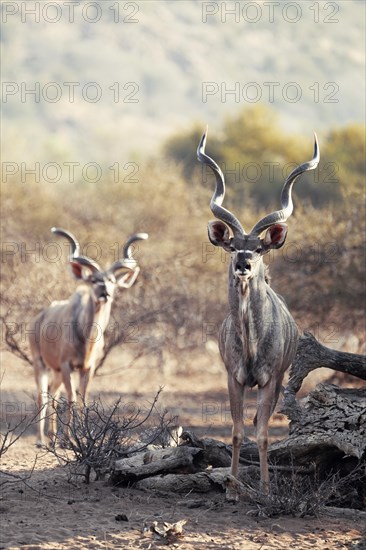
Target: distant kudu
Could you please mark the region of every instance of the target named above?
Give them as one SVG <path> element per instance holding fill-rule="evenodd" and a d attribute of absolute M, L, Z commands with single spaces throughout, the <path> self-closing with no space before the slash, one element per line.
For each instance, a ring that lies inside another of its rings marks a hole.
<path fill-rule="evenodd" d="M 257 401 L 257 413 L 254 421 L 260 460 L 261 491 L 267 493 L 269 489 L 269 480 L 267 454 L 268 440 L 268 423 L 277 402 L 284 374 L 291 363 L 296 352 L 299 334 L 298 329 L 282 297 L 276 294 L 269 285 L 262 257 L 272 249 L 278 249 L 284 245 L 287 233 L 287 226 L 284 222 L 289 218 L 293 211 L 292 186 L 298 176 L 306 171 L 315 169 L 319 161 L 319 153 L 317 140 L 315 135 L 314 154 L 312 160 L 295 168 L 286 179 L 281 196 L 282 209 L 265 216 L 246 234 L 239 220 L 229 211 L 222 206 L 225 192 L 225 186 L 223 173 L 215 161 L 205 154 L 206 133 L 203 134 L 197 152 L 198 159 L 212 169 L 216 179 L 216 188 L 210 203 L 211 210 L 219 221 L 211 221 L 208 225 L 208 235 L 212 244 L 221 247 L 231 254 L 228 276 L 229 313 L 221 327 L 219 337 L 219 349 L 228 374 L 228 385 L 231 413 L 233 422 L 231 475 L 237 476 L 239 459 L 244 430 L 243 419 L 244 388 L 258 386 Z M 230 490 L 226 493 L 229 499 L 237 499 L 237 495 Z"/>
<path fill-rule="evenodd" d="M 77 239 L 69 232 L 58 228 L 51 228 L 53 233 L 67 239 L 71 246 L 71 253 L 69 257 L 69 263 L 73 274 L 81 283 L 75 292 L 68 300 L 52 302 L 50 306 L 38 314 L 32 322 L 29 338 L 38 393 L 38 405 L 40 410 L 39 431 L 39 444 L 46 445 L 45 422 L 47 405 L 50 397 L 56 400 L 60 392 L 60 385 L 64 384 L 68 400 L 68 412 L 67 425 L 70 419 L 71 406 L 77 400 L 71 379 L 71 373 L 75 370 L 79 371 L 80 379 L 79 393 L 84 402 L 86 398 L 88 385 L 94 374 L 104 349 L 104 333 L 108 325 L 114 293 L 117 287 L 130 288 L 136 280 L 140 270 L 132 254 L 132 243 L 149 238 L 146 233 L 137 233 L 129 238 L 123 249 L 123 257 L 115 262 L 104 272 L 94 260 L 81 255 Z M 56 414 L 50 414 L 49 441 L 51 444 L 56 434 Z M 48 371 L 53 370 L 52 383 L 48 385 Z"/>

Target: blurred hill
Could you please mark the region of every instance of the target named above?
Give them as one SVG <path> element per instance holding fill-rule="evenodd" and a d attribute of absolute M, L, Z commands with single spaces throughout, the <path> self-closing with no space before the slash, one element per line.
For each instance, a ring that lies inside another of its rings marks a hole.
<path fill-rule="evenodd" d="M 219 120 L 258 100 L 277 109 L 286 130 L 305 133 L 364 120 L 364 25 L 365 3 L 357 1 L 289 3 L 301 6 L 301 16 L 295 23 L 296 13 L 281 2 L 270 15 L 268 3 L 170 1 L 98 2 L 101 16 L 97 22 L 91 23 L 99 15 L 91 6 L 85 11 L 86 2 L 75 2 L 73 23 L 67 3 L 60 2 L 59 12 L 51 7 L 35 22 L 36 16 L 6 15 L 1 40 L 3 56 L 2 80 L 10 85 L 3 97 L 3 134 L 7 138 L 3 146 L 3 158 L 17 162 L 32 159 L 44 161 L 76 160 L 80 162 L 96 161 L 137 160 L 146 152 L 155 152 L 160 143 L 173 132 L 187 129 L 193 121 L 215 124 Z M 236 15 L 222 12 L 224 6 L 238 5 L 241 11 Z M 244 9 L 247 4 L 256 4 L 258 13 Z M 25 92 L 38 87 L 38 97 Z M 292 101 L 296 94 L 302 94 L 298 101 Z M 46 3 L 26 2 L 41 5 L 41 11 Z M 218 11 L 210 16 L 207 10 Z M 238 91 L 237 96 L 229 91 L 234 89 Z M 207 93 L 203 98 L 203 85 Z"/>

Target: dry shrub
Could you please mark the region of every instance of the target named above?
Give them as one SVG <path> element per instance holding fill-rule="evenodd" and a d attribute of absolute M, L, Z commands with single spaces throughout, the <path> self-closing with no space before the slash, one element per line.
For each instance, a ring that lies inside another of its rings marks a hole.
<path fill-rule="evenodd" d="M 70 480 L 80 477 L 88 484 L 94 471 L 95 479 L 103 479 L 110 473 L 116 459 L 125 457 L 137 452 L 142 452 L 150 446 L 164 447 L 171 443 L 171 435 L 177 427 L 173 424 L 175 419 L 169 418 L 166 410 L 160 410 L 158 403 L 161 388 L 151 403 L 147 403 L 144 408 L 138 407 L 131 409 L 130 404 L 127 409 L 119 398 L 112 406 L 106 406 L 101 398 L 95 400 L 89 404 L 83 403 L 81 407 L 73 406 L 70 422 L 66 424 L 64 417 L 67 402 L 63 399 L 55 403 L 54 412 L 57 416 L 59 426 L 53 446 L 48 449 L 66 469 Z"/>
<path fill-rule="evenodd" d="M 335 471 L 329 470 L 321 475 L 314 466 L 313 473 L 299 472 L 294 465 L 287 468 L 274 466 L 271 476 L 270 494 L 264 495 L 260 490 L 259 473 L 253 475 L 244 483 L 234 482 L 239 492 L 255 506 L 255 514 L 260 516 L 273 517 L 286 515 L 296 517 L 315 516 L 317 517 L 326 511 L 328 507 L 348 508 L 365 510 L 365 497 L 366 469 L 364 460 L 346 459 L 342 471 Z M 233 478 L 228 475 L 228 483 L 233 483 Z"/>
<path fill-rule="evenodd" d="M 6 198 L 2 205 L 4 224 L 3 229 L 2 288 L 4 297 L 2 314 L 13 330 L 20 329 L 15 335 L 23 349 L 27 351 L 27 340 L 21 326 L 26 326 L 34 314 L 54 300 L 67 298 L 76 286 L 67 269 L 67 246 L 49 232 L 51 226 L 57 225 L 72 231 L 80 241 L 83 253 L 92 257 L 105 267 L 114 261 L 127 237 L 134 231 L 147 231 L 150 236 L 149 240 L 138 245 L 135 252 L 142 269 L 137 283 L 131 290 L 117 293 L 111 321 L 118 330 L 107 333 L 107 352 L 112 344 L 123 344 L 126 327 L 138 326 L 139 337 L 135 347 L 156 355 L 161 347 L 172 355 L 181 355 L 180 368 L 192 369 L 189 351 L 206 354 L 206 343 L 217 338 L 218 329 L 227 309 L 226 274 L 229 256 L 210 244 L 207 235 L 207 221 L 213 217 L 208 206 L 215 180 L 210 176 L 204 186 L 199 171 L 189 183 L 183 179 L 174 162 L 151 161 L 139 162 L 136 182 L 104 180 L 96 184 L 83 182 L 71 183 L 61 181 L 52 185 L 29 182 L 25 185 L 14 179 L 2 186 Z M 289 237 L 284 249 L 269 257 L 273 288 L 284 296 L 301 329 L 309 329 L 323 339 L 335 332 L 338 339 L 343 331 L 355 332 L 360 337 L 360 348 L 364 343 L 363 299 L 364 295 L 362 232 L 364 219 L 361 206 L 346 201 L 341 210 L 328 206 L 322 210 L 301 204 L 295 198 L 297 209 L 289 221 Z M 235 213 L 247 229 L 266 211 L 252 211 L 251 204 L 233 207 Z M 50 256 L 58 250 L 63 252 L 56 259 Z M 324 342 L 332 347 L 333 342 Z"/>
<path fill-rule="evenodd" d="M 273 472 L 273 487 L 268 504 L 263 508 L 268 515 L 289 515 L 301 517 L 307 515 L 318 516 L 325 511 L 327 506 L 343 507 L 363 509 L 364 505 L 360 482 L 366 481 L 365 465 L 360 462 L 346 475 L 336 472 L 330 472 L 321 480 L 315 475 L 309 475 L 305 476 L 294 472 L 290 475 L 283 472 Z"/>

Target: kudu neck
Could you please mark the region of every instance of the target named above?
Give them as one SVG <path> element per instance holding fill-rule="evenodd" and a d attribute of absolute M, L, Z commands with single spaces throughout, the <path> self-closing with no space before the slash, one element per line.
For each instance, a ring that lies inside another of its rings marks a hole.
<path fill-rule="evenodd" d="M 238 313 L 240 304 L 245 302 L 252 307 L 259 308 L 264 304 L 267 292 L 268 284 L 266 281 L 266 267 L 262 259 L 260 259 L 255 273 L 250 279 L 239 279 L 234 275 L 234 271 L 232 263 L 230 263 L 229 272 L 229 302 L 232 314 Z"/>
<path fill-rule="evenodd" d="M 89 312 L 93 312 L 93 314 L 97 314 L 101 312 L 101 311 L 105 309 L 109 310 L 113 301 L 113 296 L 109 296 L 108 301 L 100 301 L 96 296 L 92 288 L 87 283 L 81 282 L 77 289 L 77 292 L 80 293 L 82 301 L 84 305 Z"/>

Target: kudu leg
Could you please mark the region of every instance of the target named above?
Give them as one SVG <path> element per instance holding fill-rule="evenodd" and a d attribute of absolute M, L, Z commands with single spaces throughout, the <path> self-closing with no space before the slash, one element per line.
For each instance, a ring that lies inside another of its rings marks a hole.
<path fill-rule="evenodd" d="M 237 477 L 239 464 L 240 450 L 244 437 L 243 407 L 244 393 L 244 386 L 240 385 L 236 380 L 229 376 L 228 381 L 228 387 L 231 413 L 233 425 L 232 432 L 232 449 L 231 472 L 232 476 Z M 227 488 L 226 495 L 227 500 L 232 500 L 237 501 L 239 497 L 237 493 L 232 489 Z"/>
<path fill-rule="evenodd" d="M 45 421 L 47 412 L 48 396 L 48 371 L 42 359 L 40 357 L 33 360 L 34 369 L 35 377 L 37 388 L 37 403 L 39 412 L 38 429 L 38 433 L 37 446 L 47 446 L 47 441 L 45 433 Z"/>
<path fill-rule="evenodd" d="M 66 442 L 68 438 L 70 430 L 69 428 L 70 426 L 72 410 L 73 406 L 76 402 L 76 395 L 75 390 L 72 383 L 71 376 L 71 368 L 68 362 L 62 364 L 61 368 L 62 376 L 62 380 L 64 384 L 67 396 L 68 404 L 66 415 L 65 427 L 65 431 L 64 436 Z"/>
<path fill-rule="evenodd" d="M 60 371 L 54 371 L 52 380 L 49 389 L 49 395 L 52 396 L 52 412 L 49 418 L 49 430 L 48 434 L 49 440 L 51 446 L 54 444 L 56 436 L 57 430 L 57 414 L 56 410 L 58 405 L 58 400 L 60 393 L 60 389 L 62 382 L 62 376 Z"/>
<path fill-rule="evenodd" d="M 268 459 L 267 450 L 268 452 L 268 426 L 271 415 L 276 405 L 278 397 L 278 392 L 277 388 L 281 386 L 272 381 L 264 387 L 258 387 L 257 400 L 257 412 L 255 420 L 256 430 L 256 436 L 259 454 L 260 464 L 260 469 L 261 489 L 264 494 L 268 494 L 269 490 L 269 482 Z"/>
<path fill-rule="evenodd" d="M 93 374 L 91 369 L 84 369 L 80 371 L 80 379 L 79 392 L 81 401 L 81 405 L 84 406 L 86 403 L 88 389 L 91 379 L 92 381 Z"/>

